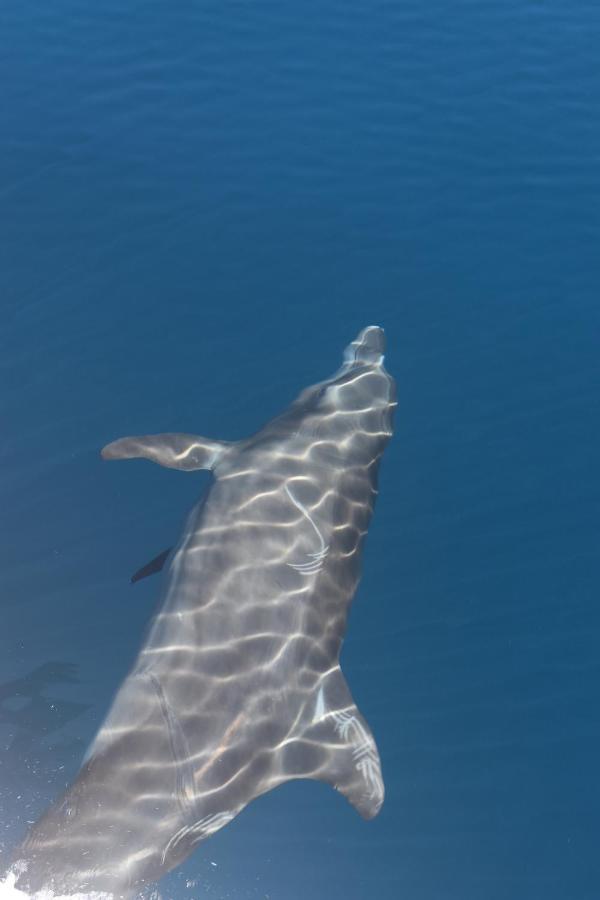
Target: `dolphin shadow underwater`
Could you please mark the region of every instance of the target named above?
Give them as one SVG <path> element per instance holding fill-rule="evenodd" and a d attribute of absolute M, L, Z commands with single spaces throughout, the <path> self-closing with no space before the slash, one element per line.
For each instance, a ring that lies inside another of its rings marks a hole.
<path fill-rule="evenodd" d="M 360 577 L 361 552 L 376 498 L 379 461 L 391 435 L 396 385 L 383 366 L 384 334 L 379 326 L 364 328 L 345 351 L 343 365 L 332 378 L 304 390 L 289 408 L 247 439 L 232 444 L 181 433 L 122 438 L 102 449 L 104 459 L 145 458 L 171 468 L 186 470 L 212 469 L 214 480 L 189 516 L 178 544 L 148 565 L 146 575 L 164 566 L 162 601 L 130 673 L 123 682 L 73 784 L 36 823 L 14 857 L 15 888 L 31 893 L 46 888 L 62 895 L 96 892 L 112 897 L 127 897 L 179 865 L 202 841 L 232 820 L 251 800 L 291 779 L 310 778 L 325 782 L 341 792 L 365 819 L 373 818 L 383 805 L 384 789 L 378 751 L 368 725 L 355 704 L 338 662 L 349 608 Z"/>
<path fill-rule="evenodd" d="M 80 739 L 63 733 L 62 740 L 53 744 L 48 743 L 48 738 L 63 729 L 72 721 L 91 708 L 91 704 L 68 700 L 46 693 L 53 686 L 79 684 L 78 667 L 74 664 L 56 661 L 49 661 L 38 666 L 26 675 L 0 684 L 0 724 L 11 730 L 0 763 L 0 772 L 8 772 L 11 786 L 23 791 L 21 782 L 25 777 L 30 780 L 32 774 L 47 780 L 53 766 L 49 761 L 55 751 L 71 753 L 82 745 Z"/>

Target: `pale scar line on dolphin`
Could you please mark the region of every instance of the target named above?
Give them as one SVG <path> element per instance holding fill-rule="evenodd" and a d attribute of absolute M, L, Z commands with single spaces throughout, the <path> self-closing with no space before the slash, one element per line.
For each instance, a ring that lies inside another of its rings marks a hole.
<path fill-rule="evenodd" d="M 301 563 L 287 563 L 287 565 L 304 575 L 311 575 L 319 572 L 329 549 L 329 546 L 325 544 L 322 534 L 306 508 L 295 498 L 287 483 L 284 488 L 290 499 L 294 504 L 302 513 L 313 528 L 316 534 L 320 544 L 319 550 L 308 554 L 309 558 L 309 562 Z"/>
<path fill-rule="evenodd" d="M 179 542 L 136 571 L 133 582 L 162 570 L 162 599 L 130 671 L 122 683 L 73 783 L 38 821 L 16 853 L 15 887 L 28 891 L 51 890 L 64 896 L 90 891 L 115 900 L 129 897 L 179 865 L 200 842 L 234 819 L 253 799 L 292 779 L 310 778 L 332 785 L 367 820 L 377 815 L 384 800 L 384 786 L 378 750 L 369 726 L 354 702 L 339 662 L 351 602 L 360 579 L 362 550 L 377 496 L 379 463 L 391 434 L 396 398 L 394 381 L 383 365 L 384 335 L 380 326 L 368 326 L 346 347 L 341 368 L 330 378 L 304 390 L 286 410 L 250 437 L 237 442 L 218 441 L 192 434 L 174 433 L 119 438 L 102 449 L 104 459 L 145 458 L 166 467 L 189 471 L 210 469 L 214 480 L 189 515 Z"/>

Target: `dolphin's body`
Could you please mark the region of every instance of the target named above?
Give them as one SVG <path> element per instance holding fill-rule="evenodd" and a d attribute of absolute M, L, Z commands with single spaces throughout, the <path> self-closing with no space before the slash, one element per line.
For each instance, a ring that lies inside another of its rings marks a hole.
<path fill-rule="evenodd" d="M 354 703 L 338 663 L 349 607 L 359 579 L 361 550 L 376 499 L 378 463 L 391 434 L 396 386 L 383 366 L 384 337 L 380 327 L 368 327 L 347 348 L 342 368 L 329 380 L 305 390 L 289 408 L 249 439 L 229 444 L 186 435 L 161 435 L 119 439 L 102 450 L 107 459 L 144 457 L 175 469 L 212 469 L 215 477 L 204 499 L 191 511 L 182 537 L 167 561 L 162 603 L 130 674 L 126 677 L 73 785 L 33 827 L 18 854 L 16 887 L 30 892 L 48 887 L 59 894 L 99 892 L 123 898 L 180 864 L 199 842 L 233 819 L 252 799 L 290 779 L 313 778 L 327 782 L 341 792 L 366 819 L 378 814 L 384 794 L 378 751 L 368 726 Z"/>

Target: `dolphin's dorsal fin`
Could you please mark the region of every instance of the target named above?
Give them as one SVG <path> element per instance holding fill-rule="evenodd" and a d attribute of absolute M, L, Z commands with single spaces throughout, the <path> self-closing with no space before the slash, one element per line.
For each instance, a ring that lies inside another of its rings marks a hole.
<path fill-rule="evenodd" d="M 370 819 L 380 811 L 384 797 L 384 787 L 378 750 L 368 725 L 356 706 L 340 668 L 336 667 L 322 679 L 314 695 L 307 701 L 297 737 L 286 742 L 279 752 L 278 763 L 279 775 L 278 782 L 299 778 L 308 778 L 326 782 L 339 791 L 364 818 Z"/>
<path fill-rule="evenodd" d="M 227 448 L 232 445 L 225 442 L 212 440 L 200 436 L 181 433 L 165 433 L 161 434 L 124 437 L 106 445 L 101 452 L 102 457 L 109 460 L 116 459 L 145 458 L 164 466 L 187 471 L 203 469 L 213 469 Z"/>

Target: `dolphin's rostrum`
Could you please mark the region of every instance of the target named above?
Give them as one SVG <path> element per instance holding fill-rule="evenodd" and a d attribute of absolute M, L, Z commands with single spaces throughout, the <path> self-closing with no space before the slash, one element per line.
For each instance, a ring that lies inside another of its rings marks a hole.
<path fill-rule="evenodd" d="M 361 550 L 376 499 L 378 463 L 391 435 L 396 386 L 383 365 L 384 337 L 381 327 L 364 328 L 346 350 L 342 367 L 332 378 L 303 391 L 294 403 L 255 435 L 234 444 L 182 433 L 122 438 L 103 448 L 104 459 L 143 457 L 175 469 L 211 469 L 215 477 L 205 497 L 191 512 L 180 540 L 166 560 L 162 603 L 131 671 L 123 683 L 73 785 L 34 826 L 18 852 L 17 887 L 30 892 L 44 888 L 63 894 L 97 891 L 123 898 L 180 864 L 199 842 L 233 819 L 252 799 L 290 779 L 313 778 L 333 785 L 366 819 L 375 816 L 383 803 L 384 790 L 377 748 L 367 723 L 355 705 L 338 663 L 349 607 L 359 579 Z"/>

